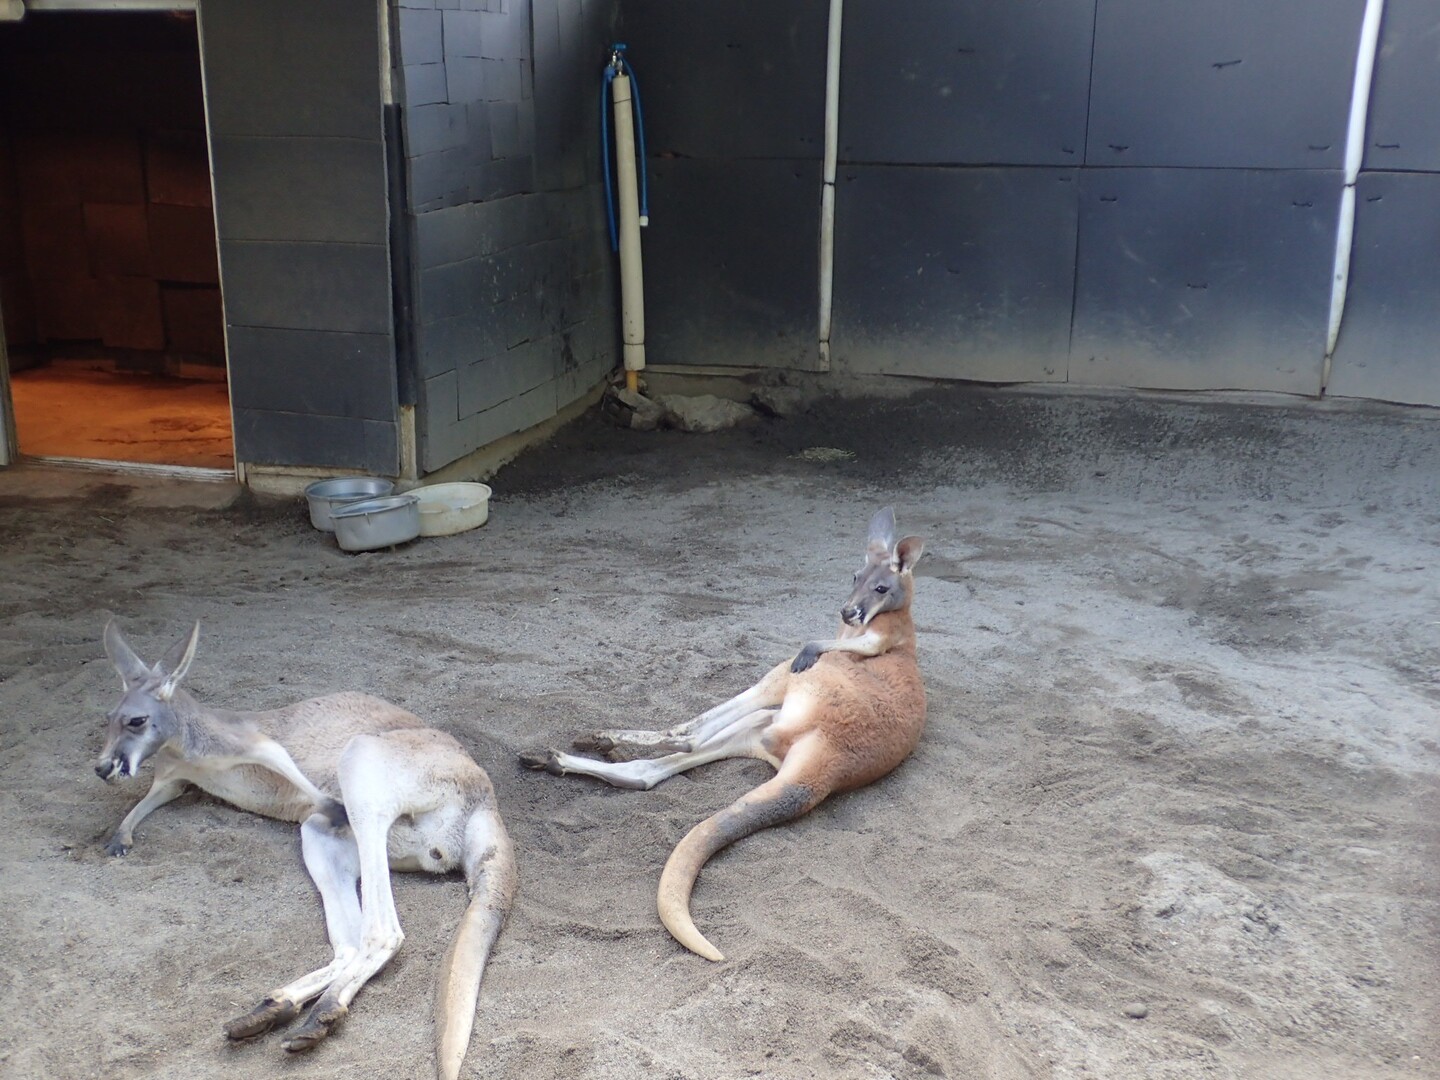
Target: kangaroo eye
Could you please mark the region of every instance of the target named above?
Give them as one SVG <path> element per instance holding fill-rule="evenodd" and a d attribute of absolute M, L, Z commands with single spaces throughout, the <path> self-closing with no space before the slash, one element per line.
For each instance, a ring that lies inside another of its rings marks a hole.
<path fill-rule="evenodd" d="M 875 585 L 874 591 L 879 594 L 886 594 L 889 590 L 889 586 L 883 584 Z"/>
<path fill-rule="evenodd" d="M 138 716 L 129 718 L 124 722 L 126 727 L 132 729 L 139 729 L 145 726 L 149 718 L 146 716 Z"/>

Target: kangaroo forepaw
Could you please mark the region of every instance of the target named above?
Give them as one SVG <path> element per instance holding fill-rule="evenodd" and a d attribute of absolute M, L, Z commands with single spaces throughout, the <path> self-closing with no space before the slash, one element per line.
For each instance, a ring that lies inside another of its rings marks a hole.
<path fill-rule="evenodd" d="M 329 1036 L 333 1030 L 348 1013 L 347 1007 L 334 1001 L 327 1001 L 323 996 L 309 1011 L 300 1025 L 290 1031 L 282 1042 L 284 1050 L 297 1053 L 309 1050 Z"/>
<path fill-rule="evenodd" d="M 113 857 L 122 857 L 128 854 L 133 844 L 124 842 L 118 838 L 112 838 L 105 845 L 104 849 L 107 855 Z"/>
<path fill-rule="evenodd" d="M 233 1040 L 247 1039 L 266 1033 L 278 1026 L 289 1023 L 299 1014 L 299 1005 L 293 1001 L 272 999 L 268 997 L 248 1013 L 227 1023 L 224 1028 L 226 1036 Z"/>
<path fill-rule="evenodd" d="M 807 643 L 800 651 L 792 662 L 790 669 L 792 673 L 801 673 L 813 667 L 823 652 L 813 643 Z"/>
<path fill-rule="evenodd" d="M 527 768 L 535 770 L 542 770 L 553 775 L 559 776 L 564 774 L 555 751 L 551 750 L 531 751 L 519 753 L 520 763 Z"/>

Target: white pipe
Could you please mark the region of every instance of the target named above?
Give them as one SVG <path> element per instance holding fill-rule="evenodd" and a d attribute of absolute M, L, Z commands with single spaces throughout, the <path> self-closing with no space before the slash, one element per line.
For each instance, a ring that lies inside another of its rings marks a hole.
<path fill-rule="evenodd" d="M 1353 241 L 1356 198 L 1355 187 L 1363 161 L 1370 92 L 1385 0 L 1367 0 L 1363 18 L 1355 69 L 1344 162 L 1344 185 L 1340 207 L 1332 280 L 1332 289 L 1321 388 L 1322 395 L 1329 385 L 1335 350 L 1337 346 L 1346 299 Z"/>
<path fill-rule="evenodd" d="M 833 308 L 835 190 L 838 150 L 840 72 L 843 0 L 830 0 L 827 46 L 824 135 L 825 139 L 819 248 L 819 370 L 830 370 L 830 342 Z"/>
<path fill-rule="evenodd" d="M 623 362 L 629 388 L 634 390 L 639 377 L 634 374 L 645 367 L 643 284 L 638 196 L 638 182 L 630 79 L 623 72 L 615 74 L 611 81 L 614 113 L 621 283 Z"/>

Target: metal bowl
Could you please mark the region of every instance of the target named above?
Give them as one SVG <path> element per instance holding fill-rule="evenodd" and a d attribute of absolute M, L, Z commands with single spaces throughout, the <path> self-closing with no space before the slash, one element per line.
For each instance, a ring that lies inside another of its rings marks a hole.
<path fill-rule="evenodd" d="M 348 551 L 366 551 L 389 547 L 415 539 L 420 533 L 419 501 L 414 495 L 400 494 L 350 503 L 334 510 L 332 514 L 337 542 L 342 549 Z"/>
<path fill-rule="evenodd" d="M 390 495 L 394 489 L 394 482 L 382 478 L 358 476 L 333 478 L 314 482 L 306 487 L 305 492 L 312 524 L 316 529 L 327 532 L 334 532 L 333 512 L 340 507 L 361 500 Z"/>

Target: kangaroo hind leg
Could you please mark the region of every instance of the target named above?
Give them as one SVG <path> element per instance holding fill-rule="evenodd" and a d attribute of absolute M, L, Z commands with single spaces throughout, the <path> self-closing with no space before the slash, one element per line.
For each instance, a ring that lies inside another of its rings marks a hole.
<path fill-rule="evenodd" d="M 728 726 L 715 732 L 689 752 L 677 752 L 655 758 L 616 762 L 601 761 L 563 752 L 552 751 L 522 755 L 522 762 L 531 768 L 542 769 L 555 775 L 577 774 L 597 778 L 616 786 L 639 790 L 649 790 L 664 780 L 700 765 L 726 758 L 747 756 L 760 758 L 778 766 L 779 761 L 764 748 L 762 736 L 779 712 L 775 707 L 757 710 L 733 720 Z"/>
<path fill-rule="evenodd" d="M 690 720 L 663 731 L 627 729 L 606 729 L 576 741 L 575 749 L 603 753 L 648 752 L 690 753 L 737 721 L 758 710 L 779 706 L 783 701 L 790 673 L 788 662 L 776 666 L 758 683 L 732 698 Z"/>
<path fill-rule="evenodd" d="M 402 814 L 419 814 L 435 809 L 436 798 L 428 798 L 414 765 L 381 735 L 361 735 L 353 737 L 340 757 L 338 775 L 358 863 L 360 902 L 355 946 L 343 961 L 337 956 L 332 977 L 299 1024 L 289 1032 L 282 1046 L 289 1051 L 306 1051 L 323 1040 L 348 1013 L 349 1004 L 364 985 L 387 964 L 405 940 L 393 899 L 387 844 L 390 828 Z"/>
<path fill-rule="evenodd" d="M 301 825 L 302 852 L 306 866 L 321 896 L 333 955 L 332 962 L 270 993 L 251 1011 L 225 1025 L 226 1036 L 236 1040 L 254 1037 L 288 1023 L 299 1015 L 301 1008 L 333 982 L 358 952 L 361 940 L 361 910 L 357 891 L 360 877 L 359 851 L 346 823 L 336 823 L 324 813 L 315 813 Z"/>

